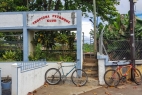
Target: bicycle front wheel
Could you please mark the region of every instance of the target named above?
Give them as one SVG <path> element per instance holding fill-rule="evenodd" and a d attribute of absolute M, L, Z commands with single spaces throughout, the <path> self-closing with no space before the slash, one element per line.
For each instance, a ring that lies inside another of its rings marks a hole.
<path fill-rule="evenodd" d="M 119 73 L 114 70 L 107 70 L 104 75 L 104 80 L 107 85 L 111 87 L 115 87 L 119 84 L 120 80 L 120 76 Z"/>
<path fill-rule="evenodd" d="M 77 69 L 74 71 L 73 72 L 71 76 L 71 79 L 73 83 L 77 86 L 82 86 L 86 84 L 88 80 L 88 76 L 87 76 L 86 72 L 81 69 Z"/>
<path fill-rule="evenodd" d="M 137 85 L 140 85 L 142 82 L 142 76 L 139 70 L 137 69 L 134 70 L 133 68 L 133 75 L 132 73 L 134 81 Z"/>
<path fill-rule="evenodd" d="M 49 84 L 53 85 L 58 84 L 61 80 L 61 74 L 59 70 L 55 68 L 50 68 L 50 69 L 46 71 L 45 76 L 45 81 Z"/>

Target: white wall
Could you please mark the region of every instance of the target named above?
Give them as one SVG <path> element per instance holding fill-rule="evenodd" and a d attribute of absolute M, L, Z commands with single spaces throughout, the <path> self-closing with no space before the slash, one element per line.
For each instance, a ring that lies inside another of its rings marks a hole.
<path fill-rule="evenodd" d="M 23 24 L 23 15 L 21 14 L 16 13 L 18 14 L 12 14 L 8 13 L 10 14 L 1 14 L 0 17 L 0 27 L 12 27 L 21 26 L 22 28 Z"/>
<path fill-rule="evenodd" d="M 40 87 L 44 84 L 45 81 L 44 76 L 46 71 L 50 68 L 58 68 L 59 64 L 58 66 L 57 63 L 53 62 L 47 62 L 47 65 L 43 67 L 32 70 L 25 72 L 21 73 L 21 71 L 20 67 L 17 66 L 17 64 L 13 64 L 12 67 L 12 95 L 27 95 L 28 92 L 31 92 Z M 71 70 L 72 67 L 64 67 L 63 70 L 64 68 L 64 73 L 66 74 L 67 72 Z M 75 63 L 69 63 L 65 62 L 67 63 L 63 63 L 63 66 L 66 66 L 74 64 Z M 68 75 L 70 78 L 71 73 Z M 17 90 L 18 88 L 18 92 Z"/>
<path fill-rule="evenodd" d="M 0 63 L 1 73 L 1 77 L 7 77 L 9 74 L 10 78 L 12 75 L 11 71 L 12 73 L 11 64 L 12 66 L 13 62 L 2 62 Z"/>
<path fill-rule="evenodd" d="M 57 63 L 53 62 L 48 63 L 47 61 L 48 67 L 49 68 L 58 68 L 59 66 Z M 63 67 L 64 73 L 65 74 L 69 72 L 73 67 L 74 66 L 70 67 Z M 74 63 L 72 62 L 66 62 L 61 65 L 65 66 L 74 65 Z M 67 76 L 70 77 L 72 73 L 72 72 Z M 61 74 L 62 74 L 62 70 L 60 69 Z M 73 71 L 74 71 L 74 70 L 73 69 Z"/>

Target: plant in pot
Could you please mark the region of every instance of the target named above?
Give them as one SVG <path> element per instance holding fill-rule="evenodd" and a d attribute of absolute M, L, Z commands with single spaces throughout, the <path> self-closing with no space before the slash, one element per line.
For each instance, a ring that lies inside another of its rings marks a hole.
<path fill-rule="evenodd" d="M 1 83 L 2 89 L 11 89 L 11 78 L 8 76 L 4 78 L 2 78 Z"/>

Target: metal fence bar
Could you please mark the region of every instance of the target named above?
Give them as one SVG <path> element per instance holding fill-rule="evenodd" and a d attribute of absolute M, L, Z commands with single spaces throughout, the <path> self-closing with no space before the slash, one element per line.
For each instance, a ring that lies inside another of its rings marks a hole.
<path fill-rule="evenodd" d="M 105 24 L 101 32 L 99 39 L 99 53 L 102 54 L 103 52 L 103 36 L 104 30 L 106 26 Z"/>
<path fill-rule="evenodd" d="M 0 70 L 0 95 L 2 95 L 2 91 L 1 82 L 1 68 Z"/>
<path fill-rule="evenodd" d="M 47 65 L 46 60 L 41 59 L 43 60 L 34 61 L 24 62 L 18 63 L 18 66 L 21 67 L 21 72 L 25 72 L 31 70 L 39 68 L 46 65 L 46 63 Z"/>

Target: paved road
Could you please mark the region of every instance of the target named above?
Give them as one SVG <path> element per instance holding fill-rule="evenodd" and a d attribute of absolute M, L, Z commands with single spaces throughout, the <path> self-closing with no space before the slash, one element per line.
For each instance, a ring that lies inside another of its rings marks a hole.
<path fill-rule="evenodd" d="M 96 89 L 86 92 L 85 92 L 81 94 L 78 95 L 142 95 L 142 85 L 137 85 L 133 83 L 128 83 L 130 84 L 126 83 L 128 84 L 120 85 L 116 88 L 110 87 L 104 87 L 106 86 Z"/>
<path fill-rule="evenodd" d="M 93 89 L 95 89 L 101 86 L 87 86 L 77 87 L 74 85 L 68 84 L 70 85 L 66 84 L 61 84 L 63 85 L 49 85 L 45 86 L 47 85 L 40 87 L 42 88 L 37 89 L 39 90 L 33 91 L 35 92 L 34 95 L 78 95 L 79 92 L 79 94 L 84 92 L 85 91 L 89 91 Z"/>

